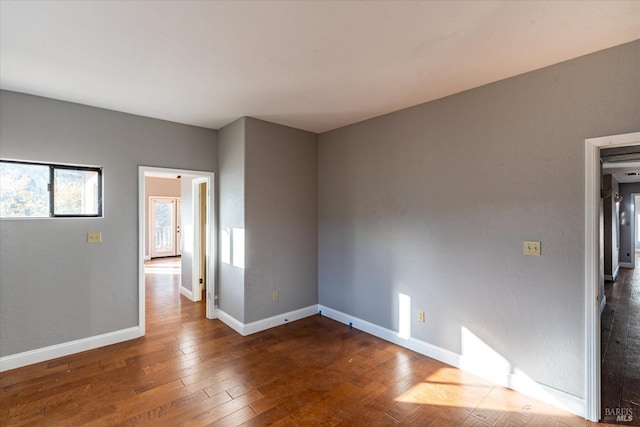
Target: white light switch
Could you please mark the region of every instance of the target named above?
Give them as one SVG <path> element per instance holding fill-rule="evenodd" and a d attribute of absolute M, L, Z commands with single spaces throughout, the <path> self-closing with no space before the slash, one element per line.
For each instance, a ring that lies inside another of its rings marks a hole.
<path fill-rule="evenodd" d="M 524 249 L 523 251 L 524 255 L 540 256 L 541 254 L 541 243 L 538 241 L 524 241 Z"/>

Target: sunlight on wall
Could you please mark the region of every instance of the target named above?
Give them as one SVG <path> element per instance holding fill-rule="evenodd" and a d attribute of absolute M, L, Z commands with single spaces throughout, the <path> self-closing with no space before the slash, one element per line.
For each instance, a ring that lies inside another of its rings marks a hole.
<path fill-rule="evenodd" d="M 220 244 L 221 248 L 221 262 L 225 264 L 231 264 L 231 247 L 230 228 L 225 228 L 221 230 L 221 239 Z"/>
<path fill-rule="evenodd" d="M 468 329 L 461 326 L 461 347 L 460 368 L 484 378 L 527 395 L 533 396 L 541 400 L 561 408 L 569 409 L 540 384 L 527 375 L 524 371 L 515 367 L 504 357 Z"/>
<path fill-rule="evenodd" d="M 409 339 L 411 332 L 411 300 L 409 296 L 401 293 L 400 292 L 398 300 L 399 302 L 398 315 L 399 319 L 398 320 L 399 328 L 398 337 L 405 339 Z"/>
<path fill-rule="evenodd" d="M 232 262 L 235 267 L 241 268 L 245 269 L 245 230 L 240 228 L 233 228 L 232 233 L 232 254 L 233 252 Z"/>
<path fill-rule="evenodd" d="M 473 372 L 491 372 L 492 380 L 502 384 L 508 383 L 511 372 L 511 365 L 508 360 L 503 357 L 497 352 L 465 327 L 461 327 L 461 352 L 460 365 L 461 369 Z"/>
<path fill-rule="evenodd" d="M 182 251 L 186 253 L 193 253 L 194 243 L 194 230 L 192 225 L 184 225 L 181 234 L 183 241 L 183 247 Z"/>

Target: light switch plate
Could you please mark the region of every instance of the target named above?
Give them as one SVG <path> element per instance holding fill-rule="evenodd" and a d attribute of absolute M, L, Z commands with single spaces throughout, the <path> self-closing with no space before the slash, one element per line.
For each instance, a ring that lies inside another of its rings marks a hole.
<path fill-rule="evenodd" d="M 87 242 L 90 243 L 101 243 L 102 241 L 102 239 L 101 232 L 89 232 L 87 235 Z"/>
<path fill-rule="evenodd" d="M 524 246 L 523 251 L 524 255 L 539 256 L 541 255 L 541 242 L 537 241 L 524 241 Z"/>

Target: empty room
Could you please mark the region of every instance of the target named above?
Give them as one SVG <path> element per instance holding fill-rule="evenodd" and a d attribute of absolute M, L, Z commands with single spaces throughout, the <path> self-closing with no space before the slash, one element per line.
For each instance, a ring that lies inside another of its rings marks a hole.
<path fill-rule="evenodd" d="M 640 425 L 640 281 L 635 273 L 636 247 L 640 248 L 635 193 L 640 174 L 640 1 L 10 1 L 0 0 L 0 425 L 286 425 L 545 426 Z"/>

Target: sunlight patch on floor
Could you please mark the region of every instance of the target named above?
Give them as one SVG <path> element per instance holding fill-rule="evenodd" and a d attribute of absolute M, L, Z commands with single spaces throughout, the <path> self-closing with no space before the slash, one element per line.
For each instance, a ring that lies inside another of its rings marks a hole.
<path fill-rule="evenodd" d="M 156 274 L 160 275 L 164 274 L 169 275 L 181 275 L 181 259 L 155 259 L 153 260 L 145 262 L 145 274 Z"/>

